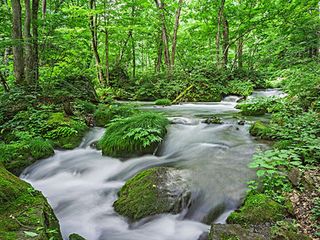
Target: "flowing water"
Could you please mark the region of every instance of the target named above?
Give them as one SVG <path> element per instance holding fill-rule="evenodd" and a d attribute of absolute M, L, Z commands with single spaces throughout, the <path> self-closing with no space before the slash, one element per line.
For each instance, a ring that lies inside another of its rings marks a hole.
<path fill-rule="evenodd" d="M 254 173 L 247 166 L 256 150 L 267 147 L 250 137 L 247 124 L 241 127 L 233 116 L 238 110 L 234 108 L 239 98 L 232 96 L 219 103 L 197 103 L 177 105 L 166 107 L 156 107 L 149 104 L 141 108 L 164 112 L 169 118 L 172 123 L 168 129 L 168 133 L 163 143 L 158 149 L 157 156 L 149 155 L 124 161 L 114 158 L 102 156 L 100 151 L 89 147 L 103 135 L 105 129 L 99 128 L 93 128 L 85 137 L 81 145 L 76 149 L 68 151 L 56 151 L 53 157 L 40 161 L 29 167 L 24 171 L 21 177 L 43 193 L 47 197 L 59 220 L 64 238 L 68 240 L 68 234 L 77 233 L 90 240 L 196 240 L 205 232 L 209 231 L 209 226 L 204 222 L 224 223 L 229 213 L 238 207 L 245 194 L 247 181 L 254 177 Z M 140 171 L 154 166 L 171 166 L 188 171 L 191 190 L 193 195 L 191 207 L 176 215 L 164 214 L 144 219 L 136 223 L 130 223 L 114 211 L 112 205 L 117 198 L 117 191 L 124 185 L 125 181 Z M 212 115 L 218 115 L 224 120 L 224 124 L 219 125 L 202 123 L 203 118 Z"/>

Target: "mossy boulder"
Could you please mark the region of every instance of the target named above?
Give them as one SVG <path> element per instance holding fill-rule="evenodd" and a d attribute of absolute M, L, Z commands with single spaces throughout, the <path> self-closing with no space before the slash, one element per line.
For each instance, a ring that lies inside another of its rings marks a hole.
<path fill-rule="evenodd" d="M 217 116 L 212 116 L 210 117 L 209 117 L 202 121 L 203 123 L 210 124 L 222 124 L 223 122 L 221 118 Z"/>
<path fill-rule="evenodd" d="M 168 106 L 172 105 L 172 101 L 169 99 L 159 99 L 155 101 L 155 105 L 162 106 Z"/>
<path fill-rule="evenodd" d="M 18 176 L 23 170 L 25 168 L 29 166 L 38 160 L 52 156 L 54 154 L 54 150 L 52 146 L 49 142 L 45 140 L 40 138 L 36 138 L 27 142 L 28 141 L 24 141 L 8 144 L 0 144 L 0 161 L 5 167 L 8 170 Z"/>
<path fill-rule="evenodd" d="M 188 185 L 183 176 L 184 172 L 180 170 L 176 170 L 171 168 L 162 167 L 158 167 L 147 170 L 141 172 L 129 180 L 125 184 L 118 193 L 119 197 L 113 204 L 115 211 L 133 221 L 139 220 L 145 217 L 163 213 L 170 213 L 177 214 L 183 209 L 189 206 L 191 197 L 191 193 L 189 190 Z"/>
<path fill-rule="evenodd" d="M 69 240 L 87 240 L 81 236 L 77 234 L 74 233 L 69 236 Z"/>
<path fill-rule="evenodd" d="M 242 207 L 238 210 L 234 212 L 228 217 L 227 222 L 231 224 L 239 224 L 243 225 L 258 224 L 269 222 L 273 223 L 274 222 L 284 219 L 285 215 L 286 215 L 286 211 L 285 207 L 276 202 L 267 196 L 263 194 L 251 194 L 247 196 L 247 197 Z"/>
<path fill-rule="evenodd" d="M 213 224 L 211 227 L 209 234 L 208 240 L 266 240 L 266 239 L 263 234 L 254 233 L 238 224 Z"/>
<path fill-rule="evenodd" d="M 100 105 L 99 105 L 97 110 L 95 111 L 94 116 L 95 125 L 100 127 L 104 127 L 114 119 L 117 118 L 123 118 L 131 116 L 139 111 L 134 106 L 127 104 L 112 104 L 108 105 L 102 104 Z"/>
<path fill-rule="evenodd" d="M 58 148 L 67 149 L 73 149 L 79 146 L 88 128 L 86 124 L 84 119 L 79 118 L 75 117 L 70 117 L 66 116 L 61 112 L 51 113 L 46 123 L 49 129 L 44 136 L 45 138 L 50 139 L 53 143 L 54 147 Z"/>
<path fill-rule="evenodd" d="M 166 126 L 170 123 L 162 114 L 151 112 L 142 112 L 127 118 L 118 119 L 109 124 L 104 135 L 98 143 L 98 148 L 102 149 L 102 154 L 105 155 L 115 157 L 128 157 L 137 156 L 145 154 L 151 154 L 155 151 L 159 144 L 163 139 L 166 133 Z"/>
<path fill-rule="evenodd" d="M 28 239 L 47 240 L 51 239 L 62 240 L 58 221 L 54 214 L 45 197 L 40 192 L 35 190 L 27 183 L 19 179 L 9 172 L 2 166 L 0 166 L 0 239 L 13 240 L 23 240 Z"/>
<path fill-rule="evenodd" d="M 268 140 L 271 139 L 271 129 L 265 124 L 260 121 L 256 121 L 250 128 L 249 131 L 252 136 L 259 137 L 259 138 Z"/>

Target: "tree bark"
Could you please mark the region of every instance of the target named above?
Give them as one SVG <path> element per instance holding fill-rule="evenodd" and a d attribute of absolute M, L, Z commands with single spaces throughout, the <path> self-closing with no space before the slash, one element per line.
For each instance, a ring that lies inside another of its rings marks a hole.
<path fill-rule="evenodd" d="M 5 77 L 1 71 L 0 73 L 0 78 L 1 84 L 2 84 L 5 91 L 8 92 L 10 91 L 8 90 L 10 90 L 5 78 Z"/>
<path fill-rule="evenodd" d="M 98 44 L 97 27 L 96 14 L 92 14 L 91 16 L 90 14 L 90 27 L 92 42 L 92 49 L 94 54 L 96 65 L 98 76 L 99 81 L 101 84 L 105 84 L 103 73 L 101 65 L 101 59 L 98 52 Z M 89 0 L 89 6 L 91 10 L 95 10 L 96 9 L 95 0 Z"/>
<path fill-rule="evenodd" d="M 225 0 L 221 0 L 221 4 L 219 8 L 218 15 L 217 31 L 216 38 L 216 60 L 217 68 L 219 68 L 221 67 L 220 52 L 220 45 L 221 31 L 221 27 L 223 15 L 224 9 Z"/>
<path fill-rule="evenodd" d="M 23 84 L 24 80 L 24 68 L 23 47 L 22 26 L 21 9 L 21 5 L 20 0 L 12 0 L 12 16 L 13 22 L 12 37 L 14 45 L 13 47 L 14 63 L 14 73 L 17 84 Z"/>
<path fill-rule="evenodd" d="M 227 68 L 228 61 L 229 45 L 229 24 L 227 19 L 224 15 L 223 20 L 223 62 L 224 68 Z"/>
<path fill-rule="evenodd" d="M 179 0 L 179 3 L 177 11 L 176 10 L 175 23 L 173 37 L 172 45 L 171 56 L 171 63 L 173 67 L 175 63 L 175 57 L 177 41 L 177 35 L 180 22 L 181 11 L 183 2 L 183 0 Z"/>
<path fill-rule="evenodd" d="M 133 32 L 133 30 L 131 30 L 131 35 L 132 51 L 132 77 L 135 78 L 136 76 L 136 55 L 135 42 Z M 135 7 L 133 4 L 132 9 L 132 23 L 134 26 L 135 11 Z"/>
<path fill-rule="evenodd" d="M 162 59 L 163 45 L 162 39 L 161 37 L 159 38 L 160 40 L 158 46 L 158 51 L 156 63 L 156 72 L 160 72 L 162 63 Z M 162 35 L 162 31 L 161 30 L 160 37 Z"/>
<path fill-rule="evenodd" d="M 42 18 L 45 19 L 46 18 L 47 4 L 47 0 L 43 0 L 42 5 Z"/>
<path fill-rule="evenodd" d="M 169 47 L 167 30 L 166 25 L 164 11 L 164 3 L 161 1 L 163 0 L 155 0 L 155 2 L 159 10 L 159 13 L 162 24 L 162 32 L 161 37 L 163 44 L 164 49 L 164 53 L 165 63 L 169 71 L 171 71 L 171 61 Z"/>
<path fill-rule="evenodd" d="M 105 35 L 105 55 L 106 59 L 105 66 L 105 80 L 107 85 L 109 85 L 109 51 L 109 37 L 108 22 L 107 9 L 107 5 L 106 1 L 108 0 L 104 0 L 104 11 L 105 9 L 104 16 L 104 21 L 105 27 L 104 31 Z"/>
<path fill-rule="evenodd" d="M 31 17 L 32 17 L 30 0 L 25 0 L 25 11 L 24 30 L 25 50 L 25 59 L 24 57 L 25 65 L 25 80 L 28 84 L 32 83 L 33 79 L 33 60 L 32 45 L 31 26 Z"/>
<path fill-rule="evenodd" d="M 38 84 L 39 74 L 39 62 L 38 43 L 38 18 L 39 4 L 39 0 L 33 0 L 32 3 L 32 36 L 33 34 L 32 42 L 32 46 L 33 50 L 32 54 L 33 54 L 32 58 L 33 68 L 33 79 L 34 83 Z"/>
<path fill-rule="evenodd" d="M 243 68 L 243 40 L 241 37 L 238 41 L 237 48 L 237 57 L 238 67 L 239 69 Z"/>

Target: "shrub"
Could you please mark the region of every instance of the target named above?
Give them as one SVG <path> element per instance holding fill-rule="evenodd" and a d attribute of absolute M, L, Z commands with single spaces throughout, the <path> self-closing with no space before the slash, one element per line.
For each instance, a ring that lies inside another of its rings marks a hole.
<path fill-rule="evenodd" d="M 125 104 L 116 104 L 106 105 L 100 104 L 102 105 L 99 105 L 97 110 L 94 114 L 94 118 L 96 126 L 104 127 L 114 119 L 117 118 L 123 118 L 128 117 L 138 112 L 138 111 L 133 105 Z"/>
<path fill-rule="evenodd" d="M 233 94 L 247 97 L 247 96 L 251 95 L 254 89 L 254 84 L 248 81 L 234 80 L 235 81 L 230 81 L 227 86 L 227 90 L 228 94 Z"/>
<path fill-rule="evenodd" d="M 99 141 L 98 145 L 102 150 L 103 155 L 107 155 L 117 157 L 126 157 L 134 155 L 140 155 L 148 153 L 153 153 L 157 146 L 162 140 L 166 132 L 166 128 L 168 121 L 164 116 L 158 113 L 148 112 L 142 112 L 127 118 L 119 118 L 109 124 L 104 135 L 100 141 Z"/>
<path fill-rule="evenodd" d="M 155 105 L 168 106 L 172 105 L 172 103 L 170 99 L 159 99 L 155 101 Z"/>

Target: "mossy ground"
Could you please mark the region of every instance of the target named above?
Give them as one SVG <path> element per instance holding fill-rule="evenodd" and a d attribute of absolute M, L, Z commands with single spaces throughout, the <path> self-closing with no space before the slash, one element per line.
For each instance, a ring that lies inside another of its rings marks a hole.
<path fill-rule="evenodd" d="M 129 157 L 135 155 L 150 154 L 154 152 L 158 145 L 162 140 L 166 133 L 166 127 L 169 122 L 162 114 L 151 112 L 141 112 L 127 118 L 119 119 L 109 124 L 104 135 L 98 143 L 98 147 L 102 150 L 103 155 L 118 157 Z"/>
<path fill-rule="evenodd" d="M 112 104 L 106 105 L 102 104 L 100 105 L 99 105 L 97 110 L 95 111 L 94 116 L 95 125 L 101 127 L 106 127 L 106 125 L 110 123 L 113 119 L 118 118 L 123 118 L 131 116 L 139 111 L 132 105 L 126 104 Z"/>
<path fill-rule="evenodd" d="M 33 239 L 44 240 L 54 239 L 58 240 L 62 239 L 60 233 L 59 224 L 51 208 L 41 193 L 35 190 L 28 184 L 11 174 L 2 166 L 0 166 L 0 239 L 13 240 L 18 240 L 31 239 L 30 235 L 34 236 Z"/>
<path fill-rule="evenodd" d="M 227 222 L 233 224 L 241 224 L 246 225 L 253 224 L 257 224 L 269 222 L 275 222 L 284 219 L 286 214 L 286 210 L 283 206 L 269 198 L 269 197 L 263 194 L 249 194 L 246 199 L 243 206 L 237 211 L 234 212 L 228 217 Z"/>
<path fill-rule="evenodd" d="M 159 99 L 155 101 L 155 105 L 162 106 L 168 106 L 172 105 L 172 101 L 169 99 Z"/>
<path fill-rule="evenodd" d="M 261 139 L 270 140 L 271 133 L 270 135 L 271 130 L 268 126 L 260 121 L 256 121 L 250 128 L 250 130 L 249 130 L 251 135 L 254 136 L 261 138 Z"/>

